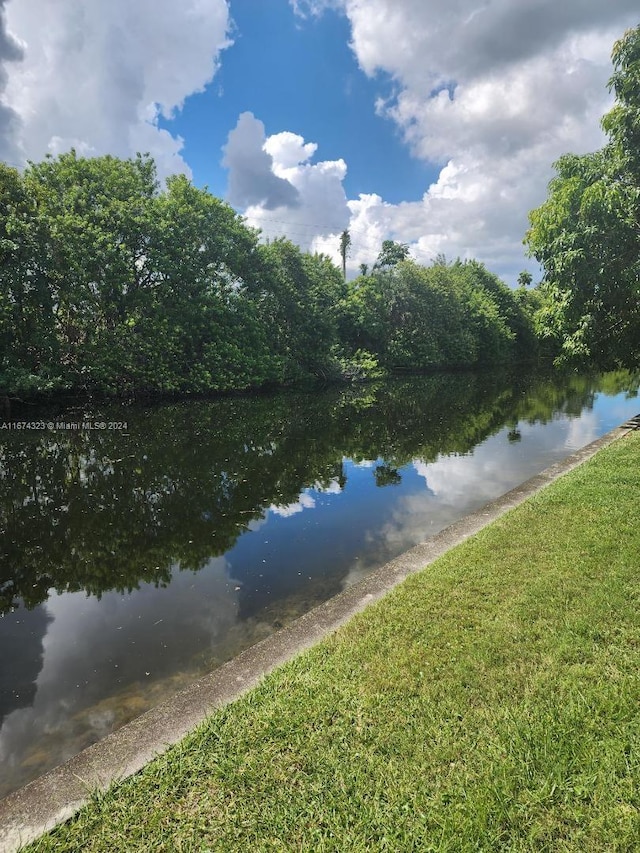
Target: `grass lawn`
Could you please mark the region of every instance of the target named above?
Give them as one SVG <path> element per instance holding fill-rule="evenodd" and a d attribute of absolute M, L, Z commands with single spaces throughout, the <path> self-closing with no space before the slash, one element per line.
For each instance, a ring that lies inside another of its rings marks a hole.
<path fill-rule="evenodd" d="M 136 776 L 95 797 L 73 820 L 26 848 L 30 851 L 312 851 L 393 851 L 585 851 L 640 851 L 640 432 L 621 439 L 406 582 L 332 636 L 264 679 L 259 687 L 221 711 Z"/>

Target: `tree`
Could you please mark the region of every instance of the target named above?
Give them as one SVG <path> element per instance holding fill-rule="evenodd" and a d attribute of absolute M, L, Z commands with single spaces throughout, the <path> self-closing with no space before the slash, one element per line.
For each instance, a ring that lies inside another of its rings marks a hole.
<path fill-rule="evenodd" d="M 258 300 L 261 314 L 267 325 L 273 350 L 283 361 L 283 379 L 287 381 L 312 376 L 325 377 L 332 347 L 338 339 L 336 313 L 345 288 L 344 281 L 338 269 L 326 255 L 303 253 L 295 244 L 284 238 L 280 238 L 259 247 L 260 271 L 257 279 L 258 291 L 254 284 L 250 290 Z"/>
<path fill-rule="evenodd" d="M 383 240 L 381 251 L 379 254 L 374 265 L 373 269 L 389 269 L 408 258 L 409 254 L 409 248 L 407 244 L 399 243 L 392 240 Z"/>
<path fill-rule="evenodd" d="M 88 388 L 96 382 L 109 384 L 107 374 L 118 369 L 117 339 L 121 328 L 153 282 L 149 257 L 155 223 L 153 207 L 158 188 L 154 161 L 149 156 L 126 160 L 111 157 L 79 158 L 73 150 L 54 159 L 50 157 L 38 164 L 31 163 L 24 174 L 25 185 L 37 208 L 39 265 L 41 277 L 51 302 L 60 362 L 64 377 L 71 385 Z"/>
<path fill-rule="evenodd" d="M 450 264 L 443 258 L 426 268 L 410 260 L 405 260 L 350 283 L 344 306 L 341 330 L 346 350 L 365 350 L 374 355 L 386 369 L 407 371 L 429 369 L 435 367 L 485 365 L 530 360 L 537 352 L 530 309 L 504 283 L 477 261 L 456 261 Z"/>
<path fill-rule="evenodd" d="M 548 200 L 530 214 L 530 226 L 525 239 L 531 253 L 545 267 L 541 288 L 544 304 L 537 316 L 541 336 L 556 343 L 559 361 L 592 360 L 605 366 L 623 363 L 638 363 L 640 351 L 640 26 L 627 32 L 614 46 L 612 54 L 614 72 L 609 85 L 617 97 L 614 107 L 601 121 L 610 141 L 598 152 L 581 156 L 566 154 L 555 163 L 556 177 L 550 182 Z"/>
<path fill-rule="evenodd" d="M 343 277 L 346 281 L 346 260 L 351 244 L 351 237 L 349 231 L 345 228 L 340 237 L 340 251 L 342 262 Z"/>
<path fill-rule="evenodd" d="M 57 386 L 60 374 L 57 342 L 54 328 L 53 305 L 49 289 L 42 249 L 44 237 L 36 200 L 18 171 L 0 163 L 0 380 L 5 391 L 50 390 Z"/>
<path fill-rule="evenodd" d="M 148 351 L 159 338 L 163 349 L 152 358 L 139 359 L 140 370 L 146 365 L 151 381 L 165 384 L 166 390 L 193 391 L 225 390 L 259 385 L 276 378 L 277 360 L 270 357 L 266 323 L 261 320 L 258 307 L 249 294 L 257 279 L 260 260 L 257 245 L 257 233 L 246 227 L 242 219 L 229 205 L 194 185 L 183 174 L 168 178 L 166 191 L 156 201 L 157 236 L 150 252 L 156 280 L 153 314 L 149 312 L 135 316 L 135 326 Z"/>
<path fill-rule="evenodd" d="M 259 278 L 258 236 L 230 206 L 178 175 L 168 179 L 165 191 L 159 192 L 154 161 L 146 155 L 123 161 L 114 157 L 81 158 L 73 151 L 28 167 L 23 176 L 3 166 L 0 172 L 0 378 L 4 390 L 43 390 L 63 386 L 94 392 L 198 392 L 255 386 L 277 378 L 280 361 L 271 347 L 266 323 L 250 290 Z"/>
<path fill-rule="evenodd" d="M 615 92 L 616 102 L 611 111 L 603 117 L 602 124 L 610 139 L 611 154 L 617 158 L 627 177 L 632 179 L 636 188 L 640 182 L 640 26 L 626 32 L 623 37 L 615 43 L 612 52 L 614 72 L 608 84 L 609 90 Z M 636 195 L 636 203 L 640 202 Z"/>

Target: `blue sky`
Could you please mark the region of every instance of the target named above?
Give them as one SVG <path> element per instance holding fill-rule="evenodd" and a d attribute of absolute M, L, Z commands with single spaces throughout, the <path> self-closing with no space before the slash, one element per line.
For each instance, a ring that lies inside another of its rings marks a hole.
<path fill-rule="evenodd" d="M 564 152 L 584 153 L 603 145 L 600 117 L 612 104 L 607 90 L 612 43 L 638 21 L 637 0 L 610 0 L 606 3 L 562 0 L 309 0 L 97 0 L 0 0 L 0 158 L 17 166 L 74 148 L 83 156 L 153 154 L 161 179 L 179 171 L 226 199 L 266 237 L 288 236 L 306 250 L 327 252 L 338 262 L 338 235 L 349 227 L 353 242 L 347 268 L 350 275 L 375 259 L 384 238 L 406 242 L 416 261 L 429 264 L 436 255 L 479 259 L 513 286 L 521 269 L 540 272 L 522 247 L 530 210 L 544 201 L 554 162 Z"/>
<path fill-rule="evenodd" d="M 264 122 L 267 135 L 286 129 L 318 143 L 317 159 L 328 160 L 345 159 L 348 165 L 344 186 L 349 197 L 376 192 L 391 203 L 419 200 L 429 183 L 437 178 L 438 170 L 412 156 L 394 122 L 375 113 L 376 98 L 392 96 L 394 85 L 388 74 L 380 72 L 371 80 L 361 70 L 349 46 L 350 32 L 348 18 L 331 9 L 320 17 L 303 19 L 295 14 L 288 0 L 237 0 L 231 5 L 234 43 L 224 53 L 221 69 L 204 93 L 190 97 L 176 118 L 160 125 L 185 138 L 184 157 L 193 171 L 194 183 L 207 184 L 211 192 L 224 197 L 227 185 L 227 171 L 221 165 L 222 149 L 241 112 L 249 111 Z"/>

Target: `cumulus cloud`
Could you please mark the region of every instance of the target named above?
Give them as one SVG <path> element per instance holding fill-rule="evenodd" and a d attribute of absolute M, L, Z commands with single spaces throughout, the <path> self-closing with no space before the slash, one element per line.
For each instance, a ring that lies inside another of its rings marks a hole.
<path fill-rule="evenodd" d="M 610 52 L 613 41 L 638 21 L 636 0 L 612 0 L 607 4 L 574 0 L 483 0 L 431 0 L 341 0 L 340 6 L 351 23 L 351 46 L 361 69 L 372 78 L 381 72 L 394 82 L 394 97 L 376 102 L 377 111 L 396 123 L 413 155 L 439 167 L 439 179 L 425 189 L 422 201 L 393 205 L 372 194 L 350 201 L 351 225 L 361 258 L 354 253 L 351 263 L 371 261 L 374 241 L 379 247 L 381 237 L 409 241 L 413 256 L 425 262 L 441 251 L 448 256 L 477 257 L 512 281 L 525 264 L 521 242 L 527 226 L 527 212 L 544 200 L 554 160 L 565 151 L 580 153 L 600 147 L 604 139 L 598 121 L 611 104 L 606 85 L 611 72 Z M 326 0 L 300 0 L 292 5 L 300 12 L 318 14 L 337 3 Z"/>
<path fill-rule="evenodd" d="M 501 72 L 510 65 L 520 65 L 531 58 L 550 53 L 563 45 L 567 38 L 609 30 L 617 34 L 621 25 L 633 25 L 637 16 L 637 3 L 633 0 L 611 0 L 607 4 L 570 0 L 559 3 L 553 0 L 458 0 L 454 3 L 444 0 L 432 0 L 428 5 L 419 0 L 343 0 L 342 7 L 352 23 L 352 46 L 363 70 L 370 75 L 380 68 L 394 75 L 404 85 L 419 91 L 430 85 L 461 79 L 472 79 Z"/>
<path fill-rule="evenodd" d="M 299 202 L 299 192 L 287 179 L 276 174 L 272 155 L 265 149 L 265 127 L 250 111 L 240 115 L 237 125 L 229 134 L 222 163 L 229 169 L 227 197 L 230 203 L 241 208 L 245 208 L 254 205 L 268 211 L 283 207 L 297 207 Z"/>
<path fill-rule="evenodd" d="M 22 61 L 11 64 L 4 95 L 5 106 L 21 119 L 15 140 L 23 159 L 40 159 L 49 152 L 55 154 L 73 147 L 86 155 L 110 153 L 119 156 L 130 156 L 137 151 L 148 151 L 156 158 L 161 175 L 189 170 L 180 153 L 183 142 L 158 126 L 159 116 L 171 117 L 189 95 L 202 90 L 216 72 L 220 51 L 228 45 L 229 11 L 225 0 L 186 0 L 179 4 L 166 0 L 112 0 L 108 3 L 87 3 L 82 0 L 59 0 L 55 3 L 43 3 L 39 0 L 4 0 L 8 28 L 22 43 Z"/>
<path fill-rule="evenodd" d="M 265 238 L 288 236 L 305 250 L 326 251 L 337 257 L 338 234 L 349 225 L 350 213 L 343 185 L 347 168 L 344 160 L 310 162 L 317 150 L 317 145 L 290 131 L 284 131 L 266 137 L 263 123 L 250 113 L 242 113 L 235 129 L 230 133 L 223 161 L 229 170 L 227 199 L 233 204 L 242 208 L 249 224 L 261 229 Z"/>

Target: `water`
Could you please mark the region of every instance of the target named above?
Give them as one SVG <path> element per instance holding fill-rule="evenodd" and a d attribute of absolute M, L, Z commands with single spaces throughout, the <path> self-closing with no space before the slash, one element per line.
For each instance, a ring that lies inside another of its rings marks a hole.
<path fill-rule="evenodd" d="M 293 393 L 149 407 L 101 406 L 43 414 L 53 429 L 0 432 L 0 524 L 3 534 L 0 564 L 0 796 L 20 786 L 94 742 L 403 551 L 612 429 L 640 411 L 637 378 L 624 373 L 554 378 L 460 375 L 410 379 L 314 394 Z M 62 423 L 115 423 L 114 429 L 56 429 Z"/>

